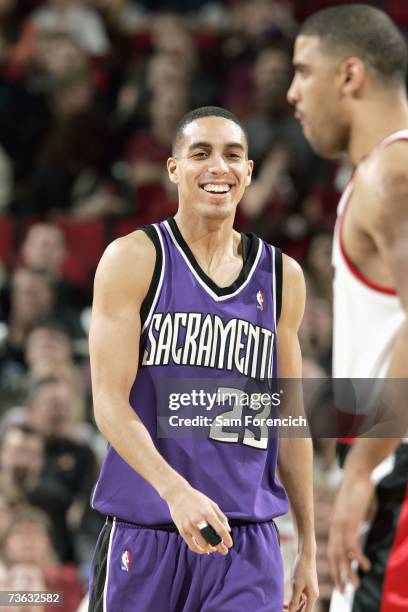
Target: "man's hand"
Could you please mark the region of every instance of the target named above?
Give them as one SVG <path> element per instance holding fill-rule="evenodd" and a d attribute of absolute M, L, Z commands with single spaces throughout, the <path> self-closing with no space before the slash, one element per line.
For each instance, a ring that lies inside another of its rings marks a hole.
<path fill-rule="evenodd" d="M 319 595 L 315 555 L 299 553 L 296 558 L 293 572 L 292 587 L 292 596 L 287 608 L 288 612 L 312 612 L 316 601 Z"/>
<path fill-rule="evenodd" d="M 354 475 L 353 479 L 348 480 L 347 485 L 341 487 L 336 501 L 329 534 L 328 554 L 332 575 L 336 586 L 339 591 L 343 593 L 346 577 L 357 589 L 359 585 L 359 580 L 352 563 L 357 561 L 362 571 L 369 571 L 370 563 L 368 559 L 363 553 L 361 546 L 360 537 L 361 528 L 367 516 L 373 500 L 374 486 L 369 473 Z"/>
<path fill-rule="evenodd" d="M 203 554 L 217 551 L 224 555 L 228 555 L 228 549 L 231 548 L 233 543 L 230 534 L 230 529 L 227 518 L 220 509 L 218 505 L 205 495 L 190 486 L 175 489 L 164 497 L 169 507 L 170 513 L 177 528 L 190 550 L 198 554 Z M 205 522 L 211 525 L 222 539 L 222 542 L 215 547 L 208 544 L 201 534 L 198 525 L 203 522 Z"/>

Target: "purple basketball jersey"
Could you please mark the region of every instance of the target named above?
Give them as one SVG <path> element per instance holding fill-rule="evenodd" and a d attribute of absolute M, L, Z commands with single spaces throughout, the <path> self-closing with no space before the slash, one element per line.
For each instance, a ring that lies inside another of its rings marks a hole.
<path fill-rule="evenodd" d="M 243 268 L 237 280 L 230 287 L 220 288 L 202 271 L 181 234 L 173 218 L 145 229 L 156 246 L 157 258 L 152 285 L 142 308 L 142 329 L 138 372 L 130 394 L 130 403 L 147 428 L 159 452 L 193 486 L 214 500 L 228 517 L 255 522 L 269 520 L 287 512 L 288 502 L 284 489 L 276 477 L 278 442 L 277 436 L 267 436 L 261 427 L 253 426 L 244 417 L 242 405 L 237 404 L 221 411 L 237 417 L 232 426 L 223 426 L 222 421 L 202 427 L 200 435 L 191 429 L 191 436 L 160 436 L 159 420 L 169 414 L 175 423 L 184 412 L 182 405 L 172 412 L 165 392 L 167 380 L 171 388 L 185 391 L 191 382 L 196 391 L 201 382 L 206 391 L 210 380 L 213 392 L 232 387 L 239 395 L 256 388 L 257 392 L 271 393 L 271 383 L 277 379 L 276 323 L 279 316 L 281 293 L 281 252 L 254 236 L 242 234 Z M 158 525 L 172 522 L 168 507 L 149 483 L 140 476 L 109 446 L 93 496 L 92 505 L 99 512 L 143 525 Z M 269 416 L 272 407 L 261 406 L 258 415 Z M 207 407 L 198 406 L 201 415 L 211 414 Z"/>

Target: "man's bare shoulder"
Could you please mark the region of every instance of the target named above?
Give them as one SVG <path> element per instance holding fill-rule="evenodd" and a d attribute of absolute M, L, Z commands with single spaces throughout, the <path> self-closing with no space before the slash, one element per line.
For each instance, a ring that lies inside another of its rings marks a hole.
<path fill-rule="evenodd" d="M 155 248 L 152 242 L 143 230 L 138 230 L 127 235 L 114 240 L 106 249 L 100 261 L 96 272 L 95 281 L 95 285 L 101 284 L 113 287 L 119 287 L 128 286 L 141 291 L 142 294 L 147 292 L 149 286 L 153 275 L 156 259 L 156 253 Z"/>
<path fill-rule="evenodd" d="M 398 141 L 381 150 L 368 161 L 364 175 L 364 183 L 367 189 L 371 189 L 377 197 L 379 203 L 385 201 L 401 188 L 405 189 L 408 185 L 408 141 Z"/>
<path fill-rule="evenodd" d="M 365 231 L 376 231 L 388 220 L 397 219 L 408 216 L 408 209 L 406 205 L 408 194 L 408 142 L 398 141 L 378 151 L 360 164 L 356 180 L 356 186 L 355 190 L 358 195 L 359 208 L 363 225 Z"/>

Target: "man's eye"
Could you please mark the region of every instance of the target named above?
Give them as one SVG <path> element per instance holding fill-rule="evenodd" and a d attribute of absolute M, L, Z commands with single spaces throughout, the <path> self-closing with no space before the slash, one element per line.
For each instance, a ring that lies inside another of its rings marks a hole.
<path fill-rule="evenodd" d="M 237 160 L 241 159 L 241 155 L 234 153 L 229 153 L 228 156 L 229 158 Z"/>
<path fill-rule="evenodd" d="M 193 157 L 198 159 L 207 157 L 209 155 L 206 152 L 202 151 L 203 152 L 198 152 L 193 155 Z"/>

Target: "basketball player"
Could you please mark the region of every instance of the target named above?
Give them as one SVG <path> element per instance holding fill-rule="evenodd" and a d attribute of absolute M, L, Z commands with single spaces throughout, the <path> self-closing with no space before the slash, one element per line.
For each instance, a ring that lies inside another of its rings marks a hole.
<path fill-rule="evenodd" d="M 408 378 L 408 331 L 407 318 L 408 296 L 408 109 L 405 86 L 407 55 L 405 41 L 396 26 L 387 15 L 371 6 L 355 4 L 326 9 L 310 17 L 303 25 L 295 43 L 294 60 L 295 75 L 288 94 L 289 101 L 294 105 L 306 137 L 318 153 L 327 159 L 347 155 L 354 166 L 354 172 L 339 204 L 333 250 L 334 274 L 334 337 L 333 376 L 341 378 Z M 396 612 L 408 609 L 408 566 L 407 511 L 408 447 L 403 444 L 393 453 L 402 439 L 359 438 L 346 458 L 343 483 L 334 509 L 329 546 L 329 557 L 336 586 L 343 593 L 346 577 L 356 589 L 355 593 L 333 596 L 331 611 L 350 610 L 354 612 Z M 381 473 L 377 488 L 378 508 L 363 550 L 358 535 L 373 500 L 374 483 L 380 463 Z"/>
<path fill-rule="evenodd" d="M 278 456 L 276 439 L 262 437 L 260 428 L 209 426 L 205 438 L 157 436 L 162 383 L 195 380 L 195 387 L 211 378 L 216 388 L 229 378 L 241 389 L 256 378 L 261 389 L 267 390 L 267 378 L 282 377 L 300 377 L 301 361 L 297 333 L 304 307 L 304 280 L 298 264 L 253 235 L 240 234 L 232 229 L 236 208 L 251 178 L 253 164 L 247 157 L 247 137 L 237 119 L 226 110 L 208 106 L 186 114 L 176 131 L 172 156 L 168 161 L 168 177 L 178 186 L 179 208 L 175 217 L 116 240 L 103 255 L 96 274 L 90 346 L 96 423 L 110 444 L 93 497 L 93 507 L 109 517 L 96 546 L 91 572 L 90 610 L 116 612 L 225 612 L 229 611 L 280 612 L 283 608 L 283 577 L 278 535 L 272 518 L 287 512 L 287 496 L 275 473 Z M 294 570 L 293 593 L 288 609 L 312 611 L 317 595 L 311 485 L 311 440 L 293 438 L 280 440 L 279 457 L 280 474 L 296 518 L 299 537 L 299 552 Z M 207 540 L 208 524 L 222 540 L 210 547 Z M 243 408 L 235 405 L 234 414 L 240 416 Z"/>

